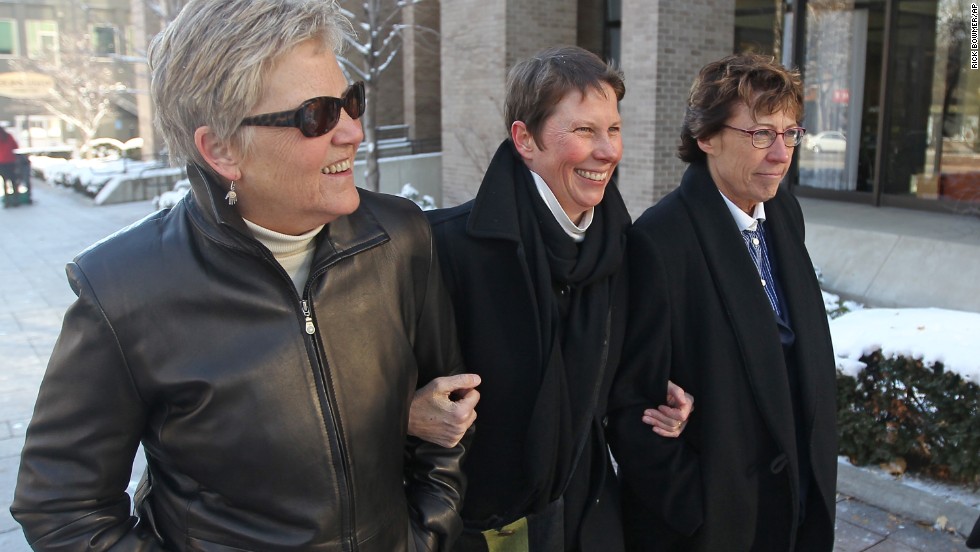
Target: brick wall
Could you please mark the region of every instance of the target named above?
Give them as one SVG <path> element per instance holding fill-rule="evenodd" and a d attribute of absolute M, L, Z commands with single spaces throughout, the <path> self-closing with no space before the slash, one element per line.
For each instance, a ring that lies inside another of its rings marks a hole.
<path fill-rule="evenodd" d="M 437 142 L 441 135 L 441 94 L 440 41 L 438 34 L 440 30 L 440 10 L 439 1 L 430 0 L 404 9 L 404 23 L 410 27 L 405 33 L 404 51 L 404 71 L 405 95 L 404 100 L 405 122 L 409 127 L 410 139 Z M 414 29 L 410 26 L 420 26 L 423 30 Z"/>
<path fill-rule="evenodd" d="M 443 206 L 457 205 L 474 197 L 490 159 L 500 143 L 508 134 L 503 118 L 503 105 L 507 72 L 513 63 L 545 47 L 561 44 L 574 44 L 576 36 L 576 3 L 568 0 L 453 0 L 441 4 L 442 52 L 442 84 Z"/>
<path fill-rule="evenodd" d="M 627 93 L 621 106 L 624 125 L 624 157 L 619 170 L 619 184 L 631 213 L 635 217 L 678 185 L 686 165 L 675 156 L 679 133 L 690 86 L 700 67 L 733 51 L 735 0 L 691 0 L 684 2 L 669 0 L 624 0 L 622 26 L 622 67 L 626 75 Z"/>

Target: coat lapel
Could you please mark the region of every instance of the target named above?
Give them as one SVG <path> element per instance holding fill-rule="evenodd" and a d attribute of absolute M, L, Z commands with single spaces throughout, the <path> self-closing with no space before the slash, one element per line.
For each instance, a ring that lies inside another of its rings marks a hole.
<path fill-rule="evenodd" d="M 816 406 L 820 399 L 817 395 L 818 390 L 836 389 L 834 381 L 827 376 L 835 371 L 826 369 L 826 364 L 832 363 L 827 352 L 832 349 L 825 338 L 829 333 L 825 309 L 811 260 L 805 248 L 802 217 L 794 221 L 793 212 L 784 191 L 780 191 L 776 198 L 766 203 L 767 226 L 772 229 L 769 241 L 775 256 L 778 276 L 782 284 L 782 291 L 788 307 L 791 324 L 797 337 L 795 346 L 802 404 L 806 429 L 811 432 L 815 419 Z"/>
<path fill-rule="evenodd" d="M 796 445 L 794 424 L 785 421 L 794 419 L 786 365 L 774 315 L 759 281 L 759 277 L 733 219 L 706 168 L 696 164 L 690 166 L 683 177 L 680 189 L 680 196 L 690 216 L 695 232 L 720 300 L 723 304 L 739 347 L 741 362 L 754 393 L 754 398 L 770 431 L 783 451 L 795 456 Z"/>

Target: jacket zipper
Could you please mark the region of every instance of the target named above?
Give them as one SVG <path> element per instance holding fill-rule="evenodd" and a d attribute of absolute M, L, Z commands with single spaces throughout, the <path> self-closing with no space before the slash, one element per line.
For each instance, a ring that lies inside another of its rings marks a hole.
<path fill-rule="evenodd" d="M 371 249 L 388 241 L 387 235 L 382 235 L 363 242 L 357 246 L 330 257 L 326 262 L 309 274 L 302 296 L 295 295 L 300 301 L 300 309 L 304 319 L 304 331 L 309 336 L 312 349 L 312 359 L 323 383 L 324 396 L 329 418 L 328 422 L 334 430 L 336 449 L 331 451 L 341 459 L 342 477 L 338 477 L 338 481 L 344 488 L 339 492 L 348 499 L 341 507 L 346 509 L 347 515 L 343 517 L 348 526 L 342 530 L 348 542 L 350 552 L 357 552 L 358 548 L 355 533 L 354 497 L 352 489 L 350 461 L 341 436 L 340 425 L 336 415 L 338 408 L 332 392 L 332 381 L 328 377 L 327 362 L 318 345 L 311 303 L 305 297 L 309 296 L 313 281 L 326 273 L 329 267 L 351 256 Z M 267 248 L 261 247 L 253 250 L 273 265 L 285 279 L 292 291 L 296 292 L 292 279 Z"/>
<path fill-rule="evenodd" d="M 321 354 L 316 335 L 316 326 L 313 317 L 311 302 L 304 298 L 309 295 L 312 281 L 326 273 L 328 267 L 343 258 L 339 257 L 332 260 L 315 272 L 311 272 L 302 296 L 296 295 L 300 300 L 300 309 L 304 319 L 304 331 L 309 338 L 312 349 L 312 361 L 323 383 L 324 401 L 328 410 L 326 423 L 333 429 L 332 434 L 336 437 L 330 441 L 335 449 L 330 452 L 341 459 L 341 473 L 337 480 L 342 487 L 338 492 L 347 499 L 340 505 L 345 514 L 340 515 L 347 526 L 342 528 L 342 532 L 349 545 L 348 551 L 354 552 L 358 550 L 355 534 L 354 498 L 352 488 L 350 462 L 341 436 L 340 425 L 336 413 L 338 408 L 332 394 L 333 385 L 328 377 L 329 370 L 325 368 L 327 364 L 325 357 Z M 290 289 L 295 290 L 292 280 L 280 263 L 269 253 L 262 250 L 261 254 L 276 267 L 289 284 Z"/>
<path fill-rule="evenodd" d="M 329 377 L 329 371 L 325 356 L 321 354 L 321 348 L 318 344 L 316 333 L 316 326 L 313 316 L 312 305 L 308 298 L 314 281 L 326 273 L 329 267 L 346 258 L 384 243 L 387 239 L 368 241 L 360 248 L 347 251 L 330 259 L 324 264 L 310 273 L 301 298 L 297 296 L 300 300 L 300 309 L 304 319 L 304 330 L 309 338 L 313 350 L 312 359 L 323 383 L 325 401 L 329 419 L 324 421 L 330 424 L 336 437 L 330 443 L 335 444 L 336 450 L 332 450 L 335 456 L 340 458 L 342 477 L 338 477 L 339 484 L 343 487 L 339 492 L 347 498 L 342 507 L 347 513 L 341 517 L 346 524 L 342 531 L 352 552 L 356 552 L 358 548 L 355 533 L 354 497 L 352 487 L 350 462 L 342 437 L 341 428 L 337 416 L 338 407 L 334 397 L 332 381 Z M 290 288 L 295 291 L 292 280 L 277 260 L 264 248 L 260 254 L 273 264 L 285 278 Z"/>
<path fill-rule="evenodd" d="M 311 314 L 312 314 L 307 300 L 301 300 L 301 307 L 303 314 L 305 317 L 305 330 L 308 335 L 313 335 L 316 330 Z"/>
<path fill-rule="evenodd" d="M 343 477 L 338 477 L 338 482 L 343 488 L 339 490 L 340 494 L 346 496 L 344 512 L 342 519 L 346 526 L 342 529 L 350 547 L 349 550 L 354 551 L 358 549 L 354 530 L 355 526 L 354 497 L 352 488 L 350 463 L 343 439 L 337 412 L 338 407 L 334 397 L 333 387 L 325 355 L 322 355 L 316 334 L 316 327 L 310 301 L 306 299 L 301 299 L 301 308 L 305 321 L 305 332 L 312 342 L 317 370 L 324 385 L 324 391 L 326 406 L 328 410 L 328 422 L 336 437 L 333 441 L 336 447 L 334 455 L 340 459 Z M 309 283 L 303 296 L 308 295 Z"/>

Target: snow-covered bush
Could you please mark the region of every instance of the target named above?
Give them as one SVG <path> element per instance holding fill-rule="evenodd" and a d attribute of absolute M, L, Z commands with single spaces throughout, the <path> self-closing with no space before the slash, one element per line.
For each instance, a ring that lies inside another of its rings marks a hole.
<path fill-rule="evenodd" d="M 423 211 L 436 209 L 437 206 L 433 197 L 429 195 L 424 195 L 411 184 L 406 182 L 401 189 L 398 195 L 411 200 L 417 204 Z"/>
<path fill-rule="evenodd" d="M 856 465 L 894 463 L 910 471 L 953 482 L 980 486 L 980 386 L 944 368 L 941 363 L 925 364 L 920 360 L 901 356 L 888 358 L 878 351 L 860 358 L 866 367 L 853 376 L 839 372 L 837 378 L 839 452 Z"/>

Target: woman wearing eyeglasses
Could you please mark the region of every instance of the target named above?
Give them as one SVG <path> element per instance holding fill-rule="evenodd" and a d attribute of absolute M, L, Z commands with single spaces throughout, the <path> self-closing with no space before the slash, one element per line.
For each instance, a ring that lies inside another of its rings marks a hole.
<path fill-rule="evenodd" d="M 800 75 L 761 55 L 737 55 L 706 65 L 694 82 L 682 128 L 679 157 L 690 164 L 678 188 L 649 209 L 630 228 L 628 252 L 632 309 L 620 377 L 612 394 L 611 439 L 622 477 L 628 549 L 640 551 L 829 551 L 833 549 L 837 453 L 835 363 L 822 296 L 804 242 L 804 222 L 799 204 L 781 185 L 803 136 L 803 93 Z M 667 440 L 651 433 L 636 419 L 646 403 L 663 394 L 669 378 L 699 398 L 698 410 L 679 439 Z"/>
<path fill-rule="evenodd" d="M 150 46 L 149 57 L 158 123 L 173 156 L 186 161 L 193 191 L 172 210 L 157 213 L 82 252 L 67 268 L 77 299 L 65 315 L 63 331 L 51 358 L 27 434 L 12 512 L 35 550 L 258 550 L 358 551 L 447 550 L 460 530 L 462 446 L 446 448 L 406 437 L 410 402 L 417 386 L 461 368 L 451 307 L 442 283 L 428 223 L 408 200 L 356 190 L 351 169 L 363 134 L 358 118 L 364 111 L 363 85 L 347 83 L 334 55 L 351 27 L 333 0 L 192 0 Z M 127 491 L 133 458 L 142 443 L 148 467 L 132 512 Z"/>

